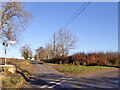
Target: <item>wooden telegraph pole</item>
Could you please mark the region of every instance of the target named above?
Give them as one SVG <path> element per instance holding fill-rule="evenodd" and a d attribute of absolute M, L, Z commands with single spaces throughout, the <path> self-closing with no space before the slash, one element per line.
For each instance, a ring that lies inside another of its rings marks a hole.
<path fill-rule="evenodd" d="M 55 57 L 55 31 L 54 33 L 54 59 Z"/>

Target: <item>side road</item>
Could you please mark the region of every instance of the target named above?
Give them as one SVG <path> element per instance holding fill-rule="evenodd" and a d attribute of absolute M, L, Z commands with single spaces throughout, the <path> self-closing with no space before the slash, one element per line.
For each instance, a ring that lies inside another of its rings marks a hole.
<path fill-rule="evenodd" d="M 41 64 L 37 64 L 37 63 L 33 61 L 34 67 L 33 76 L 32 74 L 31 81 L 24 87 L 27 88 L 69 88 L 71 87 L 67 85 L 66 80 L 67 79 L 69 79 L 69 77 L 67 77 L 61 73 L 60 73 L 51 67 L 52 66 Z"/>
<path fill-rule="evenodd" d="M 82 75 L 75 77 L 66 76 L 63 74 L 57 71 L 51 67 L 52 66 L 42 64 L 38 64 L 34 62 L 33 65 L 34 63 L 34 70 L 31 81 L 24 87 L 27 88 L 117 88 L 118 86 L 118 71 L 117 69 L 99 72 L 91 73 L 83 75 Z"/>
<path fill-rule="evenodd" d="M 78 76 L 73 78 L 70 80 L 68 80 L 69 85 L 70 85 L 75 88 L 118 88 L 118 87 L 120 84 L 120 83 L 117 82 L 120 80 L 120 77 L 118 81 L 118 69 L 111 69 L 111 70 L 96 72 L 83 75 Z"/>

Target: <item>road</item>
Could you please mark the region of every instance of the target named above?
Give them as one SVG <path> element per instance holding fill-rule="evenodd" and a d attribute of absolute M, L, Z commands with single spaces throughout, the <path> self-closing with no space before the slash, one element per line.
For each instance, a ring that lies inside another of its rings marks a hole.
<path fill-rule="evenodd" d="M 62 87 L 67 88 L 71 87 L 67 85 L 66 84 L 66 78 L 70 78 L 68 77 L 67 77 L 61 73 L 60 73 L 54 69 L 50 66 L 44 64 L 40 64 L 34 63 L 34 69 L 33 74 L 31 80 L 25 87 L 26 88 L 64 88 Z"/>
<path fill-rule="evenodd" d="M 50 66 L 49 65 L 41 64 L 34 63 L 34 70 L 31 80 L 25 87 L 26 88 L 117 88 L 118 86 L 118 70 L 113 70 L 113 69 L 108 71 L 104 71 L 100 72 L 92 73 L 87 74 L 74 77 L 67 76 L 57 71 Z"/>
<path fill-rule="evenodd" d="M 108 71 L 104 71 L 91 73 L 84 75 L 79 76 L 72 79 L 73 80 L 68 80 L 69 84 L 70 85 L 75 88 L 118 88 L 118 70 L 112 70 L 114 69 Z"/>

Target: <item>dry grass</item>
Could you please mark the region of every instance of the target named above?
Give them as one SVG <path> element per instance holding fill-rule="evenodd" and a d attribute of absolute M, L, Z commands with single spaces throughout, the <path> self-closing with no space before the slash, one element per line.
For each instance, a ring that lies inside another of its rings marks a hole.
<path fill-rule="evenodd" d="M 20 88 L 22 85 L 24 81 L 24 78 L 18 73 L 13 74 L 9 72 L 2 72 L 2 88 Z"/>
<path fill-rule="evenodd" d="M 14 60 L 8 59 L 7 60 L 7 64 L 11 64 L 16 66 L 17 68 L 17 72 L 13 74 L 14 73 L 6 72 L 2 72 L 2 87 L 5 88 L 18 88 L 23 86 L 23 84 L 24 84 L 31 79 L 30 78 L 30 77 L 32 73 L 33 69 L 33 65 L 31 64 L 31 60 L 26 60 L 18 59 L 16 60 L 12 59 Z"/>
<path fill-rule="evenodd" d="M 47 65 L 56 66 L 60 66 L 60 64 L 48 63 L 44 63 Z"/>

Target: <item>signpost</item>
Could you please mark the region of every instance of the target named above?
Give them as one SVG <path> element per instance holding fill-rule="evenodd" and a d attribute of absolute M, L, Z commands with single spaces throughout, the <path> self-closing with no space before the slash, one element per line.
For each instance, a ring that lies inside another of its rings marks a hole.
<path fill-rule="evenodd" d="M 5 45 L 5 66 L 6 64 L 6 48 L 8 45 L 9 44 L 15 44 L 17 42 L 15 41 L 6 41 L 4 42 L 3 43 L 4 47 Z"/>

